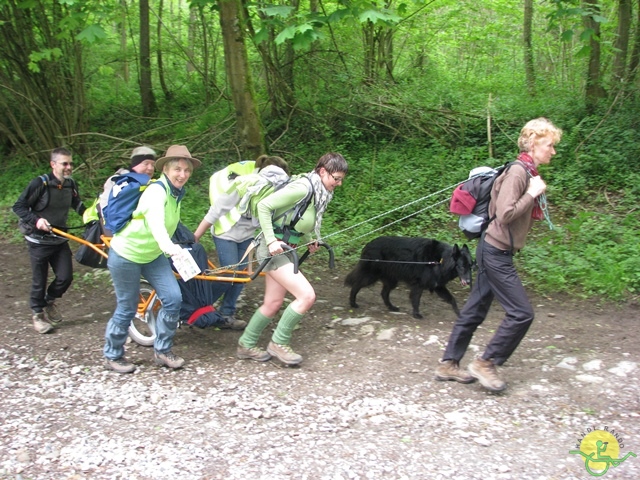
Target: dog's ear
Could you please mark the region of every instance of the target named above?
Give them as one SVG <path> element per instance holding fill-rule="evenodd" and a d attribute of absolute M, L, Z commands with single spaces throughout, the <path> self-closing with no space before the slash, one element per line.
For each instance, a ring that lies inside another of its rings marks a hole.
<path fill-rule="evenodd" d="M 452 252 L 454 257 L 455 257 L 459 256 L 460 252 L 460 250 L 458 244 L 454 244 L 453 246 L 453 250 Z"/>
<path fill-rule="evenodd" d="M 470 251 L 467 245 L 468 244 L 463 244 L 462 251 L 463 252 L 468 252 Z"/>

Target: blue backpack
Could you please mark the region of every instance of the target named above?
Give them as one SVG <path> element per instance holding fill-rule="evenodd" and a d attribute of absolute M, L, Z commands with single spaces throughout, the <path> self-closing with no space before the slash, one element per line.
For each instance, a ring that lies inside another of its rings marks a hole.
<path fill-rule="evenodd" d="M 121 230 L 129 223 L 132 218 L 132 214 L 136 210 L 140 197 L 149 184 L 151 179 L 148 175 L 131 172 L 120 175 L 115 181 L 115 184 L 109 193 L 107 205 L 102 212 L 105 228 L 115 234 Z"/>

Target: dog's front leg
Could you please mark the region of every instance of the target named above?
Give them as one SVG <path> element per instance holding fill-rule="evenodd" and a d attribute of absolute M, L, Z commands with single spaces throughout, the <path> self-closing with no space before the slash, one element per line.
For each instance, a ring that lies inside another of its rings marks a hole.
<path fill-rule="evenodd" d="M 383 280 L 383 287 L 381 293 L 382 298 L 385 304 L 389 310 L 395 312 L 399 311 L 399 308 L 393 305 L 390 300 L 390 292 L 397 287 L 397 282 L 387 280 Z"/>
<path fill-rule="evenodd" d="M 420 285 L 416 284 L 412 286 L 410 292 L 410 300 L 412 305 L 413 311 L 413 317 L 417 319 L 423 319 L 423 316 L 419 313 L 420 307 L 421 297 L 423 292 L 423 288 Z"/>
<path fill-rule="evenodd" d="M 455 299 L 446 287 L 436 287 L 434 290 L 437 295 L 446 302 L 451 305 L 457 316 L 460 312 L 458 308 L 457 303 Z"/>

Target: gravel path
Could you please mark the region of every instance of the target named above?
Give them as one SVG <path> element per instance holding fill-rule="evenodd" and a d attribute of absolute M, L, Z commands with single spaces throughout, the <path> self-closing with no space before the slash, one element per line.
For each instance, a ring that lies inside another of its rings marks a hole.
<path fill-rule="evenodd" d="M 236 360 L 234 353 L 239 332 L 182 328 L 177 334 L 174 351 L 188 360 L 183 370 L 172 371 L 152 365 L 152 350 L 129 343 L 126 354 L 140 367 L 134 375 L 119 375 L 104 369 L 101 362 L 102 334 L 114 304 L 108 288 L 97 288 L 94 281 L 82 280 L 65 299 L 65 323 L 52 335 L 37 335 L 30 327 L 24 282 L 26 264 L 0 268 L 0 279 L 7 287 L 0 294 L 0 415 L 0 479 L 24 480 L 139 479 L 266 479 L 462 479 L 591 479 L 580 456 L 569 453 L 590 429 L 615 429 L 620 435 L 620 457 L 629 452 L 640 454 L 640 360 L 637 304 L 616 308 L 564 299 L 538 299 L 536 321 L 514 357 L 501 370 L 510 387 L 502 395 L 489 394 L 479 386 L 435 381 L 432 374 L 455 317 L 434 297 L 425 295 L 422 321 L 381 310 L 377 289 L 361 292 L 361 311 L 348 311 L 346 293 L 336 288 L 341 279 L 313 271 L 320 299 L 294 338 L 294 346 L 306 359 L 299 368 L 285 368 L 272 361 L 264 364 Z M 629 458 L 603 475 L 607 479 L 640 479 L 640 458 Z M 501 318 L 496 307 L 484 327 L 479 329 L 468 357 L 480 350 Z M 248 312 L 260 297 L 260 284 L 245 289 Z M 398 303 L 407 310 L 406 292 L 400 292 Z M 454 292 L 461 303 L 466 292 Z"/>

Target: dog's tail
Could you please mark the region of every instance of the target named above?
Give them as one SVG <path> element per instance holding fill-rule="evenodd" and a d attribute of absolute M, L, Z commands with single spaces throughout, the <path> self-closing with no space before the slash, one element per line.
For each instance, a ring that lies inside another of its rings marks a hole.
<path fill-rule="evenodd" d="M 361 262 L 358 262 L 358 263 L 350 273 L 345 277 L 344 284 L 346 286 L 354 286 L 361 274 L 360 272 L 361 268 Z"/>

